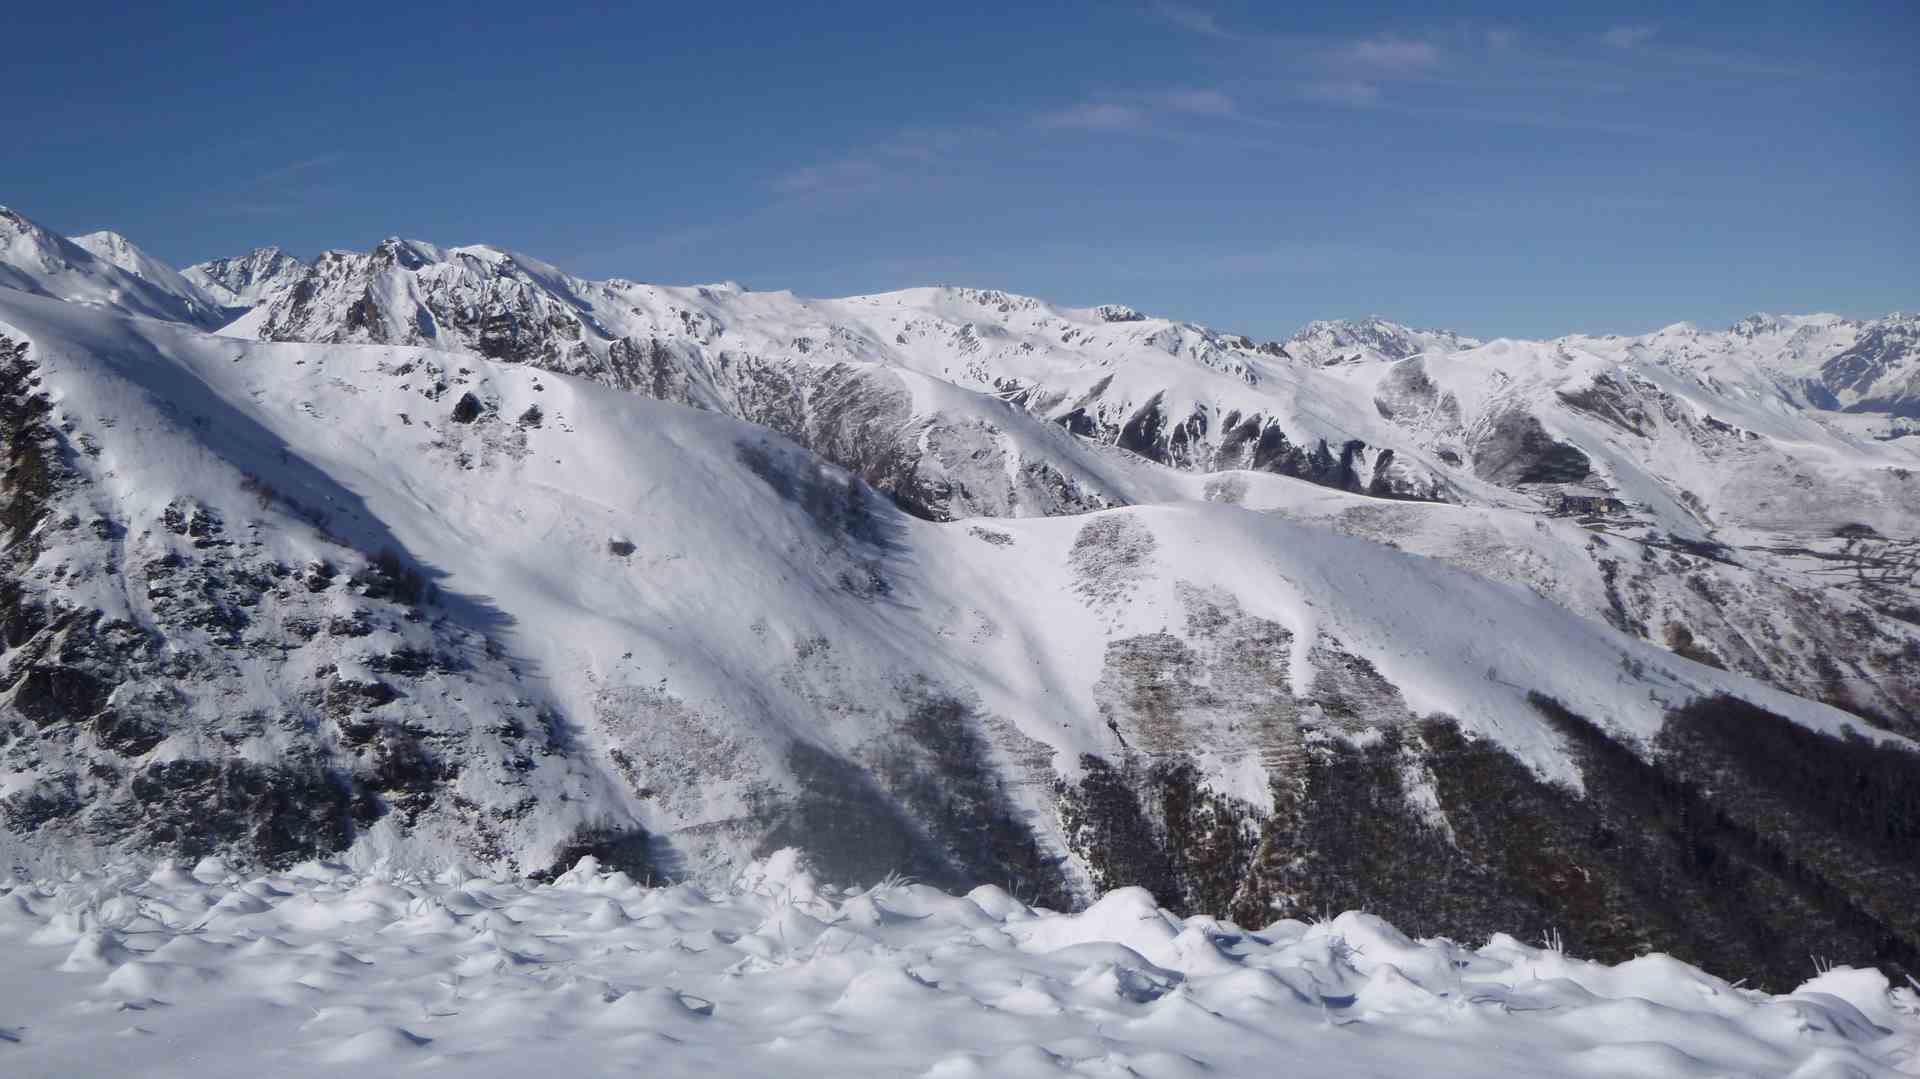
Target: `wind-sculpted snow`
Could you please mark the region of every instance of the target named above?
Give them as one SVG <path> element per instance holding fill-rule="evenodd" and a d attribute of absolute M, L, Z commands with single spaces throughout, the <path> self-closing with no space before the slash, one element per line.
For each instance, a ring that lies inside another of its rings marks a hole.
<path fill-rule="evenodd" d="M 1872 971 L 1832 966 L 1785 996 L 1754 992 L 1657 953 L 1609 967 L 1500 934 L 1485 943 L 1410 939 L 1376 916 L 1352 912 L 1311 924 L 1287 920 L 1254 928 L 1168 914 L 1142 888 L 1115 890 L 1076 915 L 1037 910 L 992 884 L 958 895 L 900 880 L 845 892 L 820 884 L 789 849 L 749 867 L 729 887 L 653 886 L 585 860 L 548 886 L 476 875 L 455 866 L 428 877 L 310 862 L 271 876 L 239 876 L 217 861 L 0 886 L 0 1070 L 15 1077 L 133 1074 L 228 1076 L 600 1074 L 637 1068 L 656 1076 L 1339 1076 L 1898 1077 L 1920 1065 L 1920 995 Z"/>

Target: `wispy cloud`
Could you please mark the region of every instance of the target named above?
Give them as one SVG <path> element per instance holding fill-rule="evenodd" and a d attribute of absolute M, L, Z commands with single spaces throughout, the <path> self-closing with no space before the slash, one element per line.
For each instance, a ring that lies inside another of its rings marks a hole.
<path fill-rule="evenodd" d="M 1651 24 L 1621 24 L 1611 28 L 1601 35 L 1601 40 L 1608 45 L 1622 49 L 1634 49 L 1651 39 L 1658 33 L 1658 27 Z"/>
<path fill-rule="evenodd" d="M 1236 102 L 1225 93 L 1210 89 L 1175 89 L 1146 94 L 1146 100 L 1167 110 L 1196 115 L 1226 116 L 1234 114 L 1237 110 Z"/>
<path fill-rule="evenodd" d="M 1418 71 L 1438 67 L 1442 61 L 1442 51 L 1438 44 L 1430 40 L 1406 37 L 1375 37 L 1355 41 L 1346 46 L 1346 51 L 1353 61 L 1372 67 L 1392 71 Z"/>
<path fill-rule="evenodd" d="M 251 217 L 279 216 L 298 212 L 309 207 L 314 196 L 338 190 L 339 184 L 325 182 L 325 170 L 349 159 L 351 155 L 342 151 L 329 151 L 263 169 L 240 178 L 217 194 L 219 210 L 227 214 Z"/>
<path fill-rule="evenodd" d="M 334 151 L 316 155 L 263 171 L 254 176 L 245 186 L 263 188 L 342 161 L 347 157 L 346 153 Z"/>
<path fill-rule="evenodd" d="M 1356 107 L 1365 107 L 1379 103 L 1382 96 L 1380 88 L 1375 84 L 1358 81 L 1329 81 L 1303 84 L 1296 94 L 1301 99 L 1309 102 Z"/>
<path fill-rule="evenodd" d="M 996 138 L 998 133 L 990 128 L 910 129 L 842 156 L 789 169 L 775 176 L 770 184 L 777 193 L 788 195 L 839 193 L 870 190 L 921 174 L 978 143 Z"/>
<path fill-rule="evenodd" d="M 1150 133 L 1160 130 L 1163 123 L 1176 117 L 1229 119 L 1238 116 L 1238 103 L 1230 96 L 1215 89 L 1184 87 L 1115 94 L 1041 112 L 1033 118 L 1032 126 L 1044 129 L 1070 129 L 1094 132 Z"/>
<path fill-rule="evenodd" d="M 1147 115 L 1145 110 L 1136 106 L 1107 101 L 1078 103 L 1064 108 L 1042 112 L 1034 118 L 1034 126 L 1045 129 L 1070 129 L 1113 132 L 1140 130 L 1144 128 Z"/>
<path fill-rule="evenodd" d="M 1150 5 L 1149 10 L 1160 18 L 1192 33 L 1225 40 L 1240 40 L 1240 36 L 1223 27 L 1214 13 L 1201 7 L 1162 0 Z"/>

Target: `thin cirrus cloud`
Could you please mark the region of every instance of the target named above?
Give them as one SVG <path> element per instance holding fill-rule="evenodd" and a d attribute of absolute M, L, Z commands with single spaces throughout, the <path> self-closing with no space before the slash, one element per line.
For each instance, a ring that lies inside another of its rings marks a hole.
<path fill-rule="evenodd" d="M 306 208 L 314 196 L 335 190 L 337 186 L 320 182 L 326 170 L 348 159 L 348 153 L 329 151 L 265 169 L 244 178 L 227 190 L 217 203 L 225 213 L 238 216 L 255 217 L 278 216 L 294 213 Z"/>
<path fill-rule="evenodd" d="M 1358 40 L 1347 45 L 1345 50 L 1354 61 L 1374 68 L 1392 71 L 1422 71 L 1440 67 L 1443 53 L 1438 45 L 1428 40 L 1403 37 L 1378 37 Z"/>
<path fill-rule="evenodd" d="M 1336 80 L 1303 84 L 1297 91 L 1297 96 L 1307 102 L 1354 107 L 1366 107 L 1379 104 L 1382 98 L 1381 89 L 1371 82 Z"/>
<path fill-rule="evenodd" d="M 1072 129 L 1096 132 L 1145 132 L 1153 129 L 1156 122 L 1175 116 L 1232 118 L 1238 115 L 1238 107 L 1233 97 L 1213 89 L 1173 88 L 1147 92 L 1139 92 L 1080 102 L 1063 108 L 1044 111 L 1033 117 L 1032 126 L 1044 129 Z"/>
<path fill-rule="evenodd" d="M 1190 32 L 1226 40 L 1240 40 L 1241 36 L 1228 30 L 1220 24 L 1216 15 L 1206 9 L 1186 4 L 1167 2 L 1158 2 L 1151 5 L 1151 10 L 1162 19 Z"/>
<path fill-rule="evenodd" d="M 999 136 L 996 130 L 983 127 L 908 130 L 836 158 L 791 168 L 774 177 L 770 185 L 777 194 L 795 196 L 869 191 L 919 175 Z"/>
<path fill-rule="evenodd" d="M 1645 43 L 1657 34 L 1658 28 L 1649 24 L 1625 24 L 1612 27 L 1601 35 L 1601 41 L 1616 48 L 1633 49 Z"/>
<path fill-rule="evenodd" d="M 1137 106 L 1108 101 L 1088 101 L 1041 113 L 1034 120 L 1034 126 L 1044 129 L 1069 129 L 1112 132 L 1138 130 L 1146 125 L 1147 111 Z"/>

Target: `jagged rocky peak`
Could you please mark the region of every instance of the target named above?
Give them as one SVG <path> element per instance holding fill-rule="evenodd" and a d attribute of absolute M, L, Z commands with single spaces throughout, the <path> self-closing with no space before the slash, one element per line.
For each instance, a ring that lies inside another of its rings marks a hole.
<path fill-rule="evenodd" d="M 10 207 L 0 204 L 0 238 L 11 239 L 25 232 L 38 231 L 38 226 Z"/>
<path fill-rule="evenodd" d="M 1827 360 L 1820 368 L 1820 381 L 1846 411 L 1879 412 L 1907 418 L 1920 418 L 1920 316 L 1898 312 L 1861 325 L 1853 346 Z"/>
<path fill-rule="evenodd" d="M 1296 358 L 1319 365 L 1344 362 L 1376 360 L 1397 360 L 1428 352 L 1450 352 L 1477 346 L 1482 342 L 1448 330 L 1416 329 L 1374 315 L 1357 320 L 1316 320 L 1284 342 L 1286 352 Z"/>
<path fill-rule="evenodd" d="M 188 267 L 182 274 L 225 305 L 231 307 L 252 307 L 270 298 L 276 293 L 295 284 L 308 269 L 305 263 L 276 246 L 265 246 L 244 255 L 211 260 Z"/>

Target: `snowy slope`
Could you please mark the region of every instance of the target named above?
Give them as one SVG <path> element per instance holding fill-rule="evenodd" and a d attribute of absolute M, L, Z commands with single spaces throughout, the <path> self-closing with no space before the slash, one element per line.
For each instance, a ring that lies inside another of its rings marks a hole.
<path fill-rule="evenodd" d="M 1286 920 L 1248 930 L 1210 918 L 1176 918 L 1138 888 L 1111 893 L 1079 915 L 1032 909 L 992 884 L 959 896 L 904 882 L 843 894 L 820 883 L 784 851 L 725 889 L 651 887 L 588 862 L 546 887 L 450 872 L 433 879 L 389 872 L 358 875 L 318 862 L 270 876 L 237 875 L 220 863 L 0 886 L 0 1057 L 18 1077 L 138 1072 L 236 1078 L 259 1075 L 612 1073 L 643 1059 L 649 1076 L 1269 1076 L 1282 1059 L 1289 1075 L 1355 1077 L 1823 1075 L 1909 1076 L 1920 1035 L 1920 997 L 1876 971 L 1835 967 L 1778 996 L 1739 986 L 1661 954 L 1609 966 L 1499 935 L 1482 944 L 1410 939 L 1374 915 L 1351 913 L 1311 925 Z"/>
<path fill-rule="evenodd" d="M 1444 331 L 1415 330 L 1380 319 L 1315 323 L 1280 347 L 1111 306 L 1077 310 L 995 291 L 938 287 L 826 301 L 723 284 L 686 288 L 578 279 L 540 261 L 485 246 L 446 249 L 395 238 L 368 254 L 329 252 L 305 277 L 222 332 L 271 339 L 410 343 L 564 370 L 633 392 L 728 413 L 770 427 L 861 476 L 911 512 L 932 519 L 1068 514 L 1197 494 L 1177 473 L 1264 472 L 1305 479 L 1323 487 L 1537 516 L 1559 514 L 1564 495 L 1615 501 L 1593 528 L 1626 543 L 1602 550 L 1588 532 L 1560 527 L 1531 537 L 1529 559 L 1580 564 L 1587 589 L 1566 605 L 1652 640 L 1891 722 L 1920 723 L 1920 683 L 1906 658 L 1920 601 L 1912 575 L 1869 574 L 1829 596 L 1822 577 L 1883 560 L 1878 550 L 1858 559 L 1839 533 L 1865 525 L 1897 545 L 1920 529 L 1920 442 L 1875 438 L 1851 418 L 1809 407 L 1828 393 L 1819 378 L 1861 340 L 1862 325 L 1834 316 L 1754 316 L 1719 334 L 1680 324 L 1643 337 L 1480 342 Z M 1720 551 L 1727 589 L 1701 591 L 1682 556 L 1638 557 L 1679 544 Z M 1764 553 L 1789 548 L 1810 552 L 1796 561 Z"/>
<path fill-rule="evenodd" d="M 0 855 L 39 874 L 162 852 L 272 868 L 343 851 L 354 864 L 438 867 L 455 854 L 502 871 L 549 876 L 587 853 L 634 871 L 713 881 L 774 848 L 803 844 L 840 880 L 903 872 L 953 887 L 996 879 L 1061 906 L 1141 883 L 1177 909 L 1260 921 L 1368 903 L 1415 931 L 1488 932 L 1547 915 L 1590 953 L 1618 959 L 1659 946 L 1778 983 L 1808 947 L 1842 946 L 1899 970 L 1920 969 L 1920 917 L 1883 901 L 1920 880 L 1904 816 L 1879 826 L 1885 784 L 1908 783 L 1920 717 L 1912 444 L 1811 405 L 1834 360 L 1873 336 L 1830 316 L 1750 319 L 1723 335 L 1676 326 L 1647 337 L 1482 342 L 1375 320 L 1314 325 L 1283 347 L 1111 306 L 1078 310 L 981 289 L 927 289 L 826 301 L 743 289 L 584 281 L 524 255 L 397 240 L 300 264 L 270 251 L 196 268 L 186 281 L 260 302 L 212 336 L 136 289 L 174 280 L 130 245 L 96 234 L 93 252 L 39 232 L 6 265 L 40 267 L 22 291 L 0 286 L 0 434 L 9 439 L 0 643 Z M 1765 914 L 1728 928 L 1727 894 L 1752 895 Z M 1897 340 L 1868 366 L 1897 369 Z M 1669 821 L 1727 822 L 1696 835 Z"/>
<path fill-rule="evenodd" d="M 97 232 L 72 241 L 44 229 L 13 210 L 0 205 L 0 286 L 125 312 L 185 322 L 209 329 L 227 320 L 229 314 L 196 286 L 113 232 Z"/>
<path fill-rule="evenodd" d="M 1528 592 L 1381 545 L 1229 504 L 1176 501 L 1080 516 L 937 524 L 913 518 L 793 444 L 740 421 L 528 367 L 414 347 L 259 343 L 4 291 L 0 335 L 23 343 L 59 467 L 16 552 L 15 645 L 6 655 L 14 738 L 0 754 L 13 860 L 51 868 L 137 850 L 221 851 L 266 864 L 351 844 L 355 860 L 438 866 L 453 852 L 525 873 L 560 866 L 587 850 L 675 875 L 720 875 L 767 846 L 805 841 L 841 876 L 871 878 L 893 867 L 943 881 L 1015 878 L 1063 903 L 1145 873 L 1198 909 L 1294 909 L 1299 891 L 1259 851 L 1341 809 L 1277 801 L 1317 768 L 1388 746 L 1410 778 L 1391 796 L 1433 828 L 1467 828 L 1479 809 L 1450 800 L 1450 738 L 1516 767 L 1509 782 L 1560 800 L 1599 781 L 1533 695 L 1541 694 L 1647 755 L 1688 702 L 1731 694 L 1820 732 L 1868 731 L 1853 717 L 1664 652 Z M 1171 804 L 1120 812 L 1113 783 L 1235 824 L 1225 862 L 1194 862 Z M 244 792 L 296 783 L 340 792 L 334 816 L 276 808 L 262 840 Z M 161 832 L 125 821 L 219 794 L 247 843 L 189 819 Z M 430 583 L 430 598 L 404 602 L 394 576 Z"/>

